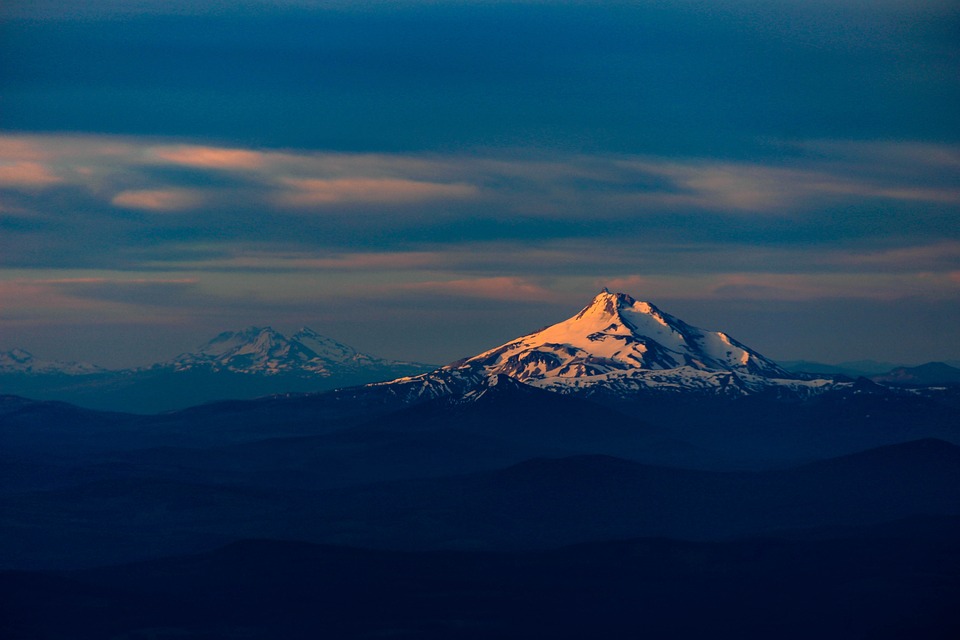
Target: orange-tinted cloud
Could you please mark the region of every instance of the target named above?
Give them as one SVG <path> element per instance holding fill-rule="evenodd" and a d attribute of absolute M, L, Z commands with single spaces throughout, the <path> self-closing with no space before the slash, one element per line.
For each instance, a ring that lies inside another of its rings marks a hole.
<path fill-rule="evenodd" d="M 433 200 L 469 198 L 477 193 L 477 188 L 472 185 L 460 183 L 450 184 L 395 178 L 352 177 L 350 178 L 320 179 L 283 178 L 280 182 L 291 189 L 275 198 L 282 204 L 299 207 L 306 207 L 342 203 L 412 203 Z"/>
<path fill-rule="evenodd" d="M 946 241 L 931 244 L 867 251 L 834 253 L 830 256 L 832 263 L 839 265 L 847 265 L 921 269 L 927 269 L 948 264 L 960 264 L 960 241 Z"/>
<path fill-rule="evenodd" d="M 161 212 L 182 211 L 199 205 L 202 201 L 201 195 L 191 190 L 179 189 L 153 189 L 149 190 L 131 190 L 118 193 L 111 200 L 112 204 L 118 207 L 148 210 Z"/>
<path fill-rule="evenodd" d="M 348 253 L 320 256 L 303 253 L 265 252 L 249 251 L 226 257 L 216 257 L 201 261 L 176 263 L 177 268 L 192 268 L 208 270 L 231 270 L 235 269 L 268 270 L 348 270 L 352 271 L 403 270 L 411 270 L 433 268 L 449 263 L 452 255 L 440 252 L 412 252 Z M 163 265 L 172 266 L 167 261 Z"/>
<path fill-rule="evenodd" d="M 182 319 L 176 305 L 168 305 L 169 311 L 160 303 L 164 292 L 174 295 L 190 291 L 200 282 L 193 277 L 141 278 L 106 276 L 69 275 L 64 277 L 16 277 L 5 280 L 0 277 L 0 319 L 5 326 L 33 326 L 66 322 L 78 324 L 112 322 L 122 318 L 124 322 L 134 321 L 155 324 L 159 322 L 176 322 Z"/>
<path fill-rule="evenodd" d="M 63 182 L 61 178 L 53 174 L 47 167 L 40 163 L 31 161 L 0 162 L 0 186 L 11 187 L 21 187 L 32 188 L 43 187 Z"/>
<path fill-rule="evenodd" d="M 150 210 L 178 210 L 188 207 L 183 190 L 206 191 L 210 188 L 177 182 L 176 174 L 152 172 L 148 168 L 159 163 L 236 173 L 237 184 L 246 186 L 244 200 L 294 209 L 348 203 L 403 204 L 484 197 L 493 212 L 511 212 L 543 218 L 583 216 L 617 218 L 645 212 L 684 211 L 782 215 L 825 204 L 879 199 L 951 206 L 960 204 L 960 188 L 956 187 L 960 153 L 956 145 L 926 145 L 915 143 L 862 143 L 826 142 L 796 143 L 804 152 L 778 164 L 654 156 L 527 155 L 481 156 L 463 154 L 446 156 L 280 151 L 169 143 L 111 136 L 0 135 L 0 185 L 40 188 L 60 183 L 85 187 L 98 198 L 133 184 L 141 185 L 136 192 L 119 194 L 119 202 Z M 207 193 L 205 197 L 218 198 L 225 194 Z"/>
<path fill-rule="evenodd" d="M 151 149 L 152 155 L 161 160 L 172 163 L 186 166 L 202 168 L 244 170 L 257 169 L 263 167 L 266 162 L 265 154 L 254 151 L 241 149 L 190 145 L 159 146 Z"/>
<path fill-rule="evenodd" d="M 539 285 L 520 277 L 486 277 L 484 278 L 458 279 L 442 281 L 430 281 L 407 284 L 401 287 L 406 290 L 456 296 L 502 300 L 527 301 L 550 301 L 558 299 L 555 293 Z"/>
<path fill-rule="evenodd" d="M 99 301 L 86 299 L 72 295 L 60 282 L 42 279 L 17 279 L 5 281 L 0 280 L 0 306 L 4 311 L 5 318 L 13 321 L 27 319 L 33 322 L 68 317 L 74 320 L 79 319 L 73 314 L 82 313 L 91 313 L 105 317 L 117 311 L 117 305 L 105 305 Z M 76 284 L 98 284 L 101 280 L 80 278 Z"/>
<path fill-rule="evenodd" d="M 0 159 L 8 160 L 27 161 L 40 161 L 48 158 L 50 154 L 46 151 L 40 143 L 38 137 L 29 136 L 0 135 Z"/>

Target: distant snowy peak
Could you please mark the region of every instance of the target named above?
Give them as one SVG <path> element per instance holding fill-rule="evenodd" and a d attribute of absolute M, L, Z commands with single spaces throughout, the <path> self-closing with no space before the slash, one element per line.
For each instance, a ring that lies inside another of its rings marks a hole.
<path fill-rule="evenodd" d="M 325 377 L 374 368 L 388 369 L 407 366 L 423 370 L 423 366 L 387 360 L 365 354 L 305 327 L 289 338 L 270 327 L 257 327 L 253 326 L 237 331 L 223 332 L 198 348 L 196 352 L 183 354 L 159 367 L 187 370 L 201 368 L 217 371 L 270 375 L 293 373 L 309 374 Z"/>
<path fill-rule="evenodd" d="M 489 376 L 502 373 L 521 381 L 550 378 L 575 379 L 642 370 L 674 370 L 682 367 L 705 372 L 729 372 L 779 378 L 795 377 L 775 363 L 721 332 L 705 331 L 692 326 L 646 302 L 638 301 L 624 293 L 612 293 L 605 289 L 589 305 L 569 319 L 468 359 L 458 366 L 481 366 Z"/>
<path fill-rule="evenodd" d="M 290 340 L 302 345 L 310 351 L 329 362 L 342 364 L 351 363 L 359 365 L 392 365 L 397 363 L 360 352 L 349 346 L 318 333 L 307 327 L 302 327 Z"/>
<path fill-rule="evenodd" d="M 46 361 L 35 358 L 30 352 L 19 348 L 4 352 L 0 352 L 0 374 L 39 374 L 84 375 L 102 373 L 107 370 L 92 364 L 79 362 Z"/>
<path fill-rule="evenodd" d="M 323 368 L 321 363 L 311 362 L 317 359 L 317 354 L 298 342 L 287 339 L 284 335 L 270 327 L 249 327 L 238 331 L 228 331 L 220 334 L 198 348 L 196 352 L 183 354 L 175 359 L 174 364 L 179 369 L 202 367 L 238 372 L 278 373 L 294 370 L 318 370 Z"/>

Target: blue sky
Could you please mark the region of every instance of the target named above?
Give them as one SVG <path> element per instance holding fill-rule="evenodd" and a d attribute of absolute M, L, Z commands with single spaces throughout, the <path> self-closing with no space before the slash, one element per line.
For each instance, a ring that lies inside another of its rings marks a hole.
<path fill-rule="evenodd" d="M 265 323 L 285 330 L 303 325 L 380 355 L 439 362 L 459 358 L 571 315 L 603 286 L 625 291 L 705 328 L 724 330 L 771 357 L 785 359 L 922 361 L 960 358 L 960 79 L 960 6 L 956 2 L 680 0 L 673 2 L 99 2 L 7 2 L 0 11 L 0 346 L 120 366 L 169 357 L 224 329 Z"/>

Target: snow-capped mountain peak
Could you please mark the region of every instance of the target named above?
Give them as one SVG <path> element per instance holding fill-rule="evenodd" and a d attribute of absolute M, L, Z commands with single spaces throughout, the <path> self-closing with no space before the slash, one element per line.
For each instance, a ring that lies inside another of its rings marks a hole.
<path fill-rule="evenodd" d="M 801 381 L 774 362 L 722 332 L 699 329 L 661 310 L 651 302 L 639 301 L 624 293 L 613 293 L 605 288 L 572 317 L 479 354 L 416 377 L 397 380 L 395 390 L 404 396 L 433 397 L 467 392 L 476 386 L 503 376 L 531 386 L 566 393 L 579 392 L 625 394 L 647 391 L 717 393 L 727 395 L 741 395 L 770 388 L 807 393 L 826 385 L 828 381 Z"/>
<path fill-rule="evenodd" d="M 271 327 L 251 326 L 241 330 L 223 332 L 201 346 L 194 352 L 182 354 L 170 362 L 156 365 L 161 368 L 172 368 L 179 371 L 194 369 L 265 375 L 298 374 L 325 377 L 351 374 L 382 369 L 386 373 L 397 370 L 425 369 L 423 365 L 390 361 L 365 354 L 305 327 L 289 338 Z"/>
<path fill-rule="evenodd" d="M 624 293 L 612 293 L 605 289 L 573 317 L 466 360 L 463 365 L 482 365 L 490 374 L 504 373 L 522 381 L 545 378 L 581 378 L 630 370 L 662 370 L 686 367 L 702 371 L 727 371 L 788 378 L 793 377 L 773 362 L 721 332 L 704 331 L 662 311 L 649 302 L 639 301 Z"/>

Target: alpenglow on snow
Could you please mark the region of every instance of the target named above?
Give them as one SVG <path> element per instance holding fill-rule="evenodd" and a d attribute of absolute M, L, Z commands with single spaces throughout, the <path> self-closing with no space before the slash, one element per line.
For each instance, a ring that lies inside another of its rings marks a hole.
<path fill-rule="evenodd" d="M 834 384 L 831 380 L 804 380 L 723 332 L 699 329 L 661 310 L 651 303 L 637 300 L 624 293 L 613 293 L 604 288 L 588 305 L 571 318 L 463 360 L 445 366 L 431 372 L 390 382 L 401 395 L 434 397 L 463 392 L 474 385 L 495 376 L 504 375 L 529 385 L 563 393 L 580 392 L 626 394 L 642 391 L 684 392 L 689 391 L 743 395 L 771 387 L 800 394 L 812 393 Z"/>

